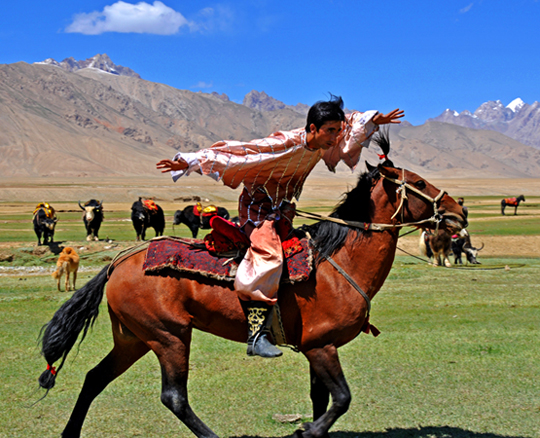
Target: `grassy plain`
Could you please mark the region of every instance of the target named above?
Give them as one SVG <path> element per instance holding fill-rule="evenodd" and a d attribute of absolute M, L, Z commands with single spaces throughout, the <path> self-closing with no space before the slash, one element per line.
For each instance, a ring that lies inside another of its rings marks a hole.
<path fill-rule="evenodd" d="M 372 321 L 383 333 L 377 338 L 363 335 L 341 349 L 341 361 L 354 399 L 349 410 L 331 429 L 332 438 L 534 438 L 540 436 L 540 243 L 540 196 L 526 193 L 527 202 L 519 207 L 518 216 L 500 216 L 498 192 L 481 187 L 477 196 L 455 183 L 449 191 L 454 196 L 465 196 L 469 211 L 471 236 L 486 243 L 480 269 L 434 268 L 412 257 L 398 254 L 389 278 L 373 302 Z M 21 197 L 0 201 L 0 270 L 0 406 L 0 437 L 58 437 L 68 418 L 87 372 L 107 354 L 112 345 L 105 300 L 98 321 L 78 352 L 73 350 L 48 397 L 31 407 L 43 394 L 36 382 L 45 365 L 36 342 L 40 328 L 70 295 L 56 291 L 56 285 L 50 274 L 57 258 L 48 248 L 37 248 L 30 221 L 35 199 Z M 191 405 L 201 418 L 222 437 L 279 437 L 291 435 L 299 424 L 282 423 L 272 418 L 274 414 L 299 414 L 309 421 L 310 409 L 308 366 L 302 355 L 286 350 L 282 358 L 270 361 L 245 356 L 245 346 L 195 331 L 193 339 L 189 387 Z M 105 390 L 92 406 L 83 431 L 83 437 L 136 437 L 193 436 L 159 401 L 161 371 L 154 355 L 148 354 Z M 134 244 L 135 235 L 129 220 L 131 197 L 105 203 L 106 220 L 101 236 L 111 241 L 86 243 L 76 198 L 50 198 L 41 193 L 36 199 L 52 202 L 60 218 L 56 237 L 60 246 L 71 245 L 79 249 L 82 256 L 78 287 L 84 284 L 121 249 Z M 328 194 L 332 184 L 307 193 L 300 208 L 325 214 L 334 204 Z M 169 224 L 175 210 L 187 204 L 166 198 L 158 202 L 165 208 L 168 234 L 174 234 Z M 217 196 L 209 199 L 234 211 L 235 199 Z M 417 235 L 403 238 L 399 246 L 416 249 Z M 187 227 L 176 227 L 174 235 L 188 236 Z M 507 265 L 509 269 L 488 269 Z"/>
<path fill-rule="evenodd" d="M 525 265 L 505 270 L 470 271 L 432 268 L 409 257 L 398 257 L 391 275 L 373 303 L 372 321 L 383 333 L 377 338 L 363 335 L 341 349 L 342 364 L 353 395 L 353 401 L 348 413 L 333 427 L 331 437 L 434 438 L 531 438 L 540 436 L 540 307 L 539 260 L 526 258 L 499 258 L 489 260 L 494 264 Z M 52 278 L 42 275 L 13 274 L 0 279 L 0 372 L 3 389 L 0 396 L 0 437 L 57 437 L 68 418 L 87 371 L 106 355 L 112 344 L 105 302 L 96 325 L 77 353 L 73 351 L 46 399 L 30 407 L 44 392 L 37 389 L 37 378 L 45 366 L 35 342 L 40 328 L 69 295 L 55 291 Z M 222 340 L 200 332 L 194 332 L 189 388 L 192 407 L 220 436 L 247 436 L 280 437 L 292 434 L 299 425 L 276 422 L 273 414 L 302 414 L 306 420 L 310 412 L 308 366 L 303 356 L 287 350 L 282 358 L 271 361 L 246 357 L 244 345 Z M 95 401 L 83 431 L 86 437 L 188 437 L 192 435 L 160 404 L 160 370 L 155 356 L 148 354 L 115 382 Z M 95 273 L 86 271 L 81 277 L 79 287 Z"/>

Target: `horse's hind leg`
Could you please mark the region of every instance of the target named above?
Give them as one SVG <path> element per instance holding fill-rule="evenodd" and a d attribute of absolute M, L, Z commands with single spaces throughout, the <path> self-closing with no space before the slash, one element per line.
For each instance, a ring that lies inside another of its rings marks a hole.
<path fill-rule="evenodd" d="M 310 350 L 304 353 L 308 359 L 312 370 L 312 375 L 315 374 L 317 378 L 316 384 L 319 388 L 319 392 L 314 403 L 314 421 L 303 425 L 304 430 L 297 431 L 296 435 L 304 438 L 317 437 L 328 437 L 328 431 L 335 421 L 347 411 L 351 400 L 351 395 L 340 365 L 336 347 L 332 345 L 324 346 L 326 347 Z M 321 413 L 323 409 L 325 395 L 320 389 L 322 383 L 326 387 L 332 398 L 332 403 L 328 411 Z"/>
<path fill-rule="evenodd" d="M 191 334 L 191 330 L 186 330 L 179 338 L 175 337 L 171 337 L 161 345 L 152 347 L 159 359 L 162 373 L 162 388 L 161 401 L 169 409 L 198 437 L 217 437 L 211 429 L 200 420 L 190 407 L 188 399 L 187 387 Z"/>
<path fill-rule="evenodd" d="M 134 363 L 149 351 L 149 347 L 132 334 L 125 335 L 115 333 L 115 345 L 109 354 L 95 367 L 87 373 L 83 386 L 69 420 L 62 434 L 63 438 L 76 438 L 80 437 L 81 430 L 86 416 L 92 402 L 107 386 L 111 382 L 123 373 Z M 113 331 L 115 325 L 113 319 Z"/>
<path fill-rule="evenodd" d="M 313 413 L 313 419 L 316 420 L 322 416 L 327 410 L 328 405 L 329 401 L 330 393 L 328 389 L 324 383 L 318 376 L 310 365 L 310 397 L 312 401 Z"/>

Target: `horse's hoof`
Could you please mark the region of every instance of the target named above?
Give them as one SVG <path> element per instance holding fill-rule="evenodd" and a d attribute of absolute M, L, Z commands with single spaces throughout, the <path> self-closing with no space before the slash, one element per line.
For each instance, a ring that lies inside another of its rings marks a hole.
<path fill-rule="evenodd" d="M 322 438 L 329 438 L 329 436 L 328 432 L 325 433 L 321 435 L 319 434 L 315 435 L 313 432 L 313 424 L 312 422 L 308 422 L 302 424 L 299 429 L 297 429 L 293 435 L 294 438 L 309 438 L 317 436 L 317 437 Z"/>

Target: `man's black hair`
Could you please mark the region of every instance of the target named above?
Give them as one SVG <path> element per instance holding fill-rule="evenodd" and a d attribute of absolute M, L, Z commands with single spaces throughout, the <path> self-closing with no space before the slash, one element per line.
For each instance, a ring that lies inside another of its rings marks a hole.
<path fill-rule="evenodd" d="M 318 131 L 323 124 L 330 121 L 345 121 L 345 115 L 343 109 L 344 104 L 343 99 L 339 96 L 335 96 L 331 94 L 331 97 L 329 101 L 320 101 L 315 103 L 308 111 L 306 127 L 306 132 L 310 132 L 310 125 L 313 123 Z"/>

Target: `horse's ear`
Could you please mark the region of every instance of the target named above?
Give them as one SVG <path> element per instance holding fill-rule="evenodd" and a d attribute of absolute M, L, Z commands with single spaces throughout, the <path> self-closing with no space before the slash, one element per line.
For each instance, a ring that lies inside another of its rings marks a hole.
<path fill-rule="evenodd" d="M 385 163 L 379 164 L 377 167 L 380 173 L 385 176 L 391 177 L 395 177 L 395 176 L 392 171 L 393 170 L 395 170 L 395 168 L 391 166 L 390 167 L 386 165 L 386 161 Z"/>
<path fill-rule="evenodd" d="M 369 173 L 370 172 L 371 172 L 377 168 L 377 167 L 372 165 L 367 161 L 365 161 L 366 167 Z"/>

